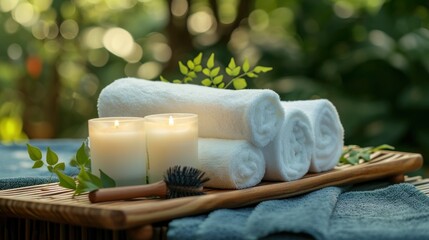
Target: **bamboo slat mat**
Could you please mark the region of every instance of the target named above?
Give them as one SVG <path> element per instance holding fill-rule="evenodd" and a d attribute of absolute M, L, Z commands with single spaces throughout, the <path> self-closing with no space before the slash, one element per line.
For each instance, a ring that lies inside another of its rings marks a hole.
<path fill-rule="evenodd" d="M 220 208 L 231 208 L 240 207 L 260 202 L 264 200 L 286 198 L 329 186 L 355 183 L 401 175 L 407 172 L 415 170 L 421 167 L 423 160 L 421 154 L 390 151 L 382 151 L 373 154 L 372 161 L 353 166 L 345 165 L 324 173 L 308 174 L 302 179 L 291 182 L 264 182 L 252 188 L 240 190 L 224 190 L 206 189 L 206 195 L 202 196 L 173 199 L 140 199 L 92 204 L 89 202 L 86 194 L 72 198 L 72 192 L 59 187 L 56 183 L 0 191 L 0 216 L 7 217 L 47 221 L 60 224 L 68 224 L 83 227 L 90 227 L 111 230 L 128 229 L 158 222 L 167 221 L 175 218 L 207 212 Z M 429 193 L 429 181 L 415 178 L 406 178 L 420 189 L 427 194 Z"/>

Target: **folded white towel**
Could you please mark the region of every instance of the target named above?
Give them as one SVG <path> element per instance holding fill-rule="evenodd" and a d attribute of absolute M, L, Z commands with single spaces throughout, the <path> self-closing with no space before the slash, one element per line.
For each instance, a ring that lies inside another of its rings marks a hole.
<path fill-rule="evenodd" d="M 284 119 L 284 114 L 279 97 L 273 90 L 231 90 L 219 89 L 187 84 L 176 84 L 131 78 L 117 80 L 102 90 L 98 100 L 98 112 L 100 117 L 127 116 L 135 116 L 142 117 L 152 114 L 180 112 L 199 114 L 199 133 L 201 137 L 228 139 L 242 139 L 247 140 L 259 147 L 267 145 L 275 136 Z"/>
<path fill-rule="evenodd" d="M 241 189 L 255 186 L 256 184 L 260 183 L 265 171 L 265 165 L 261 149 L 256 147 L 248 142 L 243 140 L 230 140 L 220 139 L 200 138 L 198 143 L 200 167 L 202 171 L 205 171 L 210 180 L 204 185 L 208 187 L 226 189 Z"/>
<path fill-rule="evenodd" d="M 289 103 L 285 102 L 281 102 L 285 110 L 285 119 L 280 129 L 278 134 L 273 141 L 263 148 L 263 152 L 266 166 L 266 171 L 263 180 L 282 181 L 293 181 L 301 178 L 308 172 L 312 157 L 314 146 L 314 139 L 310 121 L 306 115 L 300 109 L 288 108 Z"/>
<path fill-rule="evenodd" d="M 335 167 L 338 162 L 341 155 L 344 142 L 344 130 L 335 107 L 329 100 L 324 99 L 315 100 L 293 101 L 287 102 L 289 108 L 301 109 L 308 117 L 312 126 L 314 136 L 315 146 L 310 167 L 310 172 L 321 172 L 329 170 Z"/>

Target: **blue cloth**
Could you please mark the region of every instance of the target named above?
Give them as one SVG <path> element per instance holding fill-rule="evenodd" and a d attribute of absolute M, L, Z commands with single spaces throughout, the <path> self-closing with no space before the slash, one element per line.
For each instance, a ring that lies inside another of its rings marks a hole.
<path fill-rule="evenodd" d="M 167 239 L 258 239 L 280 233 L 304 233 L 318 239 L 429 239 L 429 198 L 410 184 L 397 184 L 385 188 L 367 191 L 336 187 L 329 187 L 300 196 L 286 199 L 265 201 L 260 203 L 254 207 L 237 209 L 219 209 L 205 215 L 177 219 L 170 222 Z M 294 238 L 294 235 L 289 234 L 282 237 Z"/>
<path fill-rule="evenodd" d="M 34 162 L 29 157 L 27 151 L 26 143 L 15 143 L 10 145 L 0 144 L 0 190 L 33 185 L 53 182 L 57 182 L 58 178 L 50 173 L 45 166 L 37 169 L 32 169 Z M 68 164 L 75 154 L 77 150 L 81 145 L 83 141 L 82 139 L 63 139 L 59 140 L 31 140 L 29 144 L 39 147 L 42 151 L 44 161 L 46 158 L 46 150 L 48 146 L 55 152 L 58 154 L 59 160 L 66 163 L 66 168 L 64 172 L 69 175 L 73 175 L 77 174 L 77 169 L 69 166 Z"/>

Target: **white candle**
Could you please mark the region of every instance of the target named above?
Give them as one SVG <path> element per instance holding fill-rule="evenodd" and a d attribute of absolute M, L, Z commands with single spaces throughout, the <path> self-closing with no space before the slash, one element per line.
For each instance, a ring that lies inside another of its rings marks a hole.
<path fill-rule="evenodd" d="M 161 114 L 146 116 L 145 119 L 146 141 L 147 143 L 149 183 L 151 183 L 162 180 L 165 173 L 168 167 L 176 165 L 185 166 L 189 166 L 199 168 L 198 157 L 198 117 L 196 114 L 176 113 L 168 113 L 166 114 Z"/>
<path fill-rule="evenodd" d="M 111 118 L 104 118 L 90 119 L 88 123 L 89 127 L 90 150 L 91 160 L 91 172 L 99 177 L 99 169 L 100 169 L 115 180 L 118 186 L 134 185 L 146 183 L 146 176 L 147 164 L 144 125 L 144 119 L 135 117 L 116 117 Z"/>

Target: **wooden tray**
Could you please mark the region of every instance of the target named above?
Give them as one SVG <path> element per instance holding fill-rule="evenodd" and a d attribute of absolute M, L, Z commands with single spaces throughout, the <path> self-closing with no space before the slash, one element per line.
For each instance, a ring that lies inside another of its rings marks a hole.
<path fill-rule="evenodd" d="M 130 228 L 190 215 L 198 214 L 221 208 L 231 208 L 240 207 L 271 199 L 286 198 L 329 186 L 355 183 L 367 181 L 379 178 L 393 177 L 420 168 L 423 162 L 421 154 L 389 151 L 381 151 L 372 155 L 373 161 L 354 166 L 345 165 L 324 173 L 314 174 L 308 174 L 302 179 L 291 182 L 264 182 L 252 188 L 240 190 L 222 190 L 206 189 L 207 195 L 174 199 L 143 199 L 92 204 L 88 200 L 87 195 L 83 195 L 72 198 L 72 192 L 59 187 L 56 183 L 0 191 L 0 216 L 4 216 L 43 220 L 89 227 L 96 227 L 115 230 Z"/>

